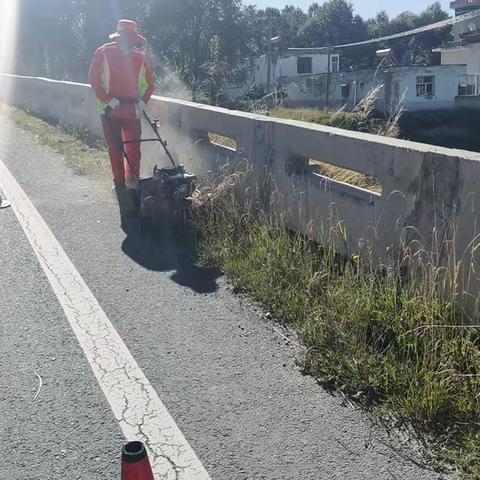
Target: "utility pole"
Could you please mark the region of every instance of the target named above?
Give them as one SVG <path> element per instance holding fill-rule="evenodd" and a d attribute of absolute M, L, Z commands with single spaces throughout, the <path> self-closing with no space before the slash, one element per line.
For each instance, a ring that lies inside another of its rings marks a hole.
<path fill-rule="evenodd" d="M 269 23 L 268 31 L 267 48 L 267 94 L 270 93 L 271 87 L 271 81 L 272 59 L 272 26 L 270 21 Z"/>
<path fill-rule="evenodd" d="M 329 46 L 328 49 L 328 59 L 327 76 L 326 101 L 326 105 L 327 109 L 329 108 L 330 104 L 330 94 L 331 74 L 331 46 Z"/>

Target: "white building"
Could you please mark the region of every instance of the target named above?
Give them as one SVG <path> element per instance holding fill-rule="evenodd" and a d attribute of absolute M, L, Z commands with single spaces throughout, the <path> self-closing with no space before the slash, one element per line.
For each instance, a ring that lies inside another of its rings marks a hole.
<path fill-rule="evenodd" d="M 459 75 L 458 82 L 457 99 L 456 103 L 466 107 L 474 102 L 467 102 L 463 97 L 476 97 L 480 95 L 480 16 L 470 18 L 464 22 L 460 22 L 454 25 L 453 32 L 453 41 L 440 48 L 434 50 L 441 53 L 441 66 L 464 66 L 466 70 L 464 74 Z M 480 9 L 480 0 L 456 0 L 450 4 L 457 15 L 474 12 Z"/>
<path fill-rule="evenodd" d="M 451 5 L 455 11 L 456 17 L 441 22 L 391 36 L 350 45 L 338 46 L 337 50 L 326 48 L 291 48 L 270 56 L 264 56 L 250 60 L 248 78 L 245 84 L 226 89 L 231 98 L 241 97 L 248 88 L 254 85 L 279 85 L 286 94 L 284 101 L 287 106 L 332 107 L 354 108 L 374 88 L 382 85 L 378 106 L 379 110 L 387 111 L 401 103 L 405 109 L 410 110 L 455 108 L 459 106 L 480 108 L 480 0 L 455 0 Z M 365 44 L 384 43 L 398 37 L 411 37 L 427 31 L 452 28 L 453 41 L 434 51 L 441 53 L 441 66 L 392 66 L 380 66 L 376 69 L 341 72 L 338 52 L 343 48 Z"/>
<path fill-rule="evenodd" d="M 479 83 L 480 75 L 480 17 L 473 17 L 467 21 L 456 24 L 453 29 L 453 41 L 442 47 L 434 50 L 441 53 L 441 64 L 445 66 L 458 65 L 464 65 L 466 68 L 466 73 L 458 78 L 458 96 L 475 96 L 480 95 L 480 87 Z M 466 13 L 480 9 L 480 0 L 457 0 L 450 5 L 455 9 L 456 15 Z"/>
<path fill-rule="evenodd" d="M 460 65 L 425 67 L 419 66 L 388 67 L 378 71 L 371 69 L 349 72 L 339 72 L 331 75 L 329 81 L 326 74 L 306 76 L 300 79 L 296 76 L 281 79 L 281 88 L 287 92 L 287 96 L 284 101 L 286 106 L 293 107 L 298 107 L 302 106 L 318 108 L 326 106 L 333 108 L 344 107 L 350 111 L 376 87 L 382 87 L 378 95 L 377 110 L 387 112 L 400 105 L 405 109 L 411 111 L 455 108 L 458 92 L 458 79 L 466 75 L 466 66 Z M 327 99 L 327 88 L 329 92 Z"/>
<path fill-rule="evenodd" d="M 455 16 L 461 15 L 472 12 L 480 8 L 480 0 L 455 0 L 451 2 L 450 6 L 455 12 Z"/>
<path fill-rule="evenodd" d="M 373 88 L 383 85 L 377 108 L 386 111 L 401 103 L 406 110 L 428 110 L 461 107 L 480 108 L 480 11 L 480 0 L 457 0 L 451 4 L 455 10 L 456 18 L 421 28 L 425 31 L 452 26 L 453 41 L 435 51 L 441 53 L 441 65 L 433 66 L 393 66 L 375 69 L 331 74 L 328 82 L 325 74 L 319 74 L 301 79 L 296 75 L 281 79 L 282 88 L 287 91 L 286 103 L 292 106 L 333 107 L 343 106 L 350 109 L 360 102 Z M 419 33 L 411 30 L 398 35 L 409 36 Z"/>
<path fill-rule="evenodd" d="M 271 69 L 271 83 L 275 85 L 281 77 L 286 77 L 328 73 L 328 62 L 329 56 L 328 49 L 324 48 L 289 48 L 277 56 L 272 56 Z M 262 85 L 266 85 L 268 81 L 268 58 L 266 54 L 260 57 L 253 59 L 250 80 Z M 339 72 L 339 56 L 337 52 L 330 55 L 330 72 Z"/>
<path fill-rule="evenodd" d="M 445 65 L 443 66 L 421 67 L 402 67 L 392 68 L 384 72 L 385 96 L 386 107 L 402 103 L 404 109 L 411 111 L 418 110 L 429 110 L 454 108 L 457 102 L 459 79 L 466 77 L 466 67 L 462 65 Z"/>
<path fill-rule="evenodd" d="M 330 72 L 333 73 L 339 72 L 340 68 L 339 60 L 339 54 L 331 51 L 329 54 L 329 48 L 289 48 L 279 53 L 277 52 L 273 53 L 269 62 L 269 55 L 263 55 L 259 57 L 250 59 L 249 63 L 247 79 L 240 85 L 231 85 L 227 87 L 226 93 L 232 98 L 240 97 L 248 89 L 253 85 L 261 86 L 266 88 L 269 82 L 271 86 L 279 84 L 281 78 L 296 76 L 300 78 L 312 75 L 323 74 L 328 74 L 329 70 L 329 58 L 330 60 Z M 270 70 L 270 83 L 268 77 L 269 68 Z"/>

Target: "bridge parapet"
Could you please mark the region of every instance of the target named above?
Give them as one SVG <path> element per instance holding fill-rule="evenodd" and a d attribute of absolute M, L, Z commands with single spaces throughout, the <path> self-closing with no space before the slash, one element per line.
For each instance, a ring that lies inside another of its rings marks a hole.
<path fill-rule="evenodd" d="M 149 107 L 154 115 L 158 117 L 172 148 L 187 166 L 201 176 L 205 176 L 239 160 L 246 160 L 259 175 L 267 175 L 273 179 L 277 192 L 275 206 L 289 227 L 300 232 L 312 232 L 318 238 L 340 231 L 347 233 L 335 239 L 339 252 L 357 254 L 367 246 L 375 261 L 384 262 L 397 248 L 401 241 L 415 240 L 426 249 L 433 249 L 448 262 L 463 260 L 467 266 L 476 261 L 472 254 L 479 233 L 480 154 L 347 131 L 324 126 L 280 119 L 197 104 L 191 102 L 155 96 Z M 7 76 L 0 76 L 3 91 L 11 91 L 10 104 L 53 119 L 65 125 L 79 126 L 100 135 L 100 125 L 91 88 L 86 85 L 39 78 Z M 345 183 L 332 180 L 318 173 L 308 165 L 311 159 L 365 174 L 378 180 L 382 192 L 370 191 Z M 235 139 L 236 149 L 223 147 L 210 141 L 209 133 Z M 476 294 L 479 290 L 480 279 L 470 277 L 469 291 Z M 151 156 L 151 152 L 145 152 L 145 158 Z M 447 237 L 455 242 L 445 241 Z"/>

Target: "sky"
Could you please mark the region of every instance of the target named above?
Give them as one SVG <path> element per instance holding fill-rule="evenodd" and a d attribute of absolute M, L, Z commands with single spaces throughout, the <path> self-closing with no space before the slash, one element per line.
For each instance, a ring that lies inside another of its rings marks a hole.
<path fill-rule="evenodd" d="M 366 18 L 373 16 L 379 11 L 383 9 L 387 11 L 390 15 L 395 15 L 406 10 L 410 10 L 417 13 L 433 3 L 436 0 L 387 0 L 383 1 L 379 0 L 350 0 L 354 6 L 355 12 Z M 270 7 L 274 7 L 281 8 L 287 4 L 293 4 L 307 10 L 309 6 L 316 1 L 321 4 L 323 0 L 249 0 L 249 3 L 256 4 L 259 8 Z M 452 13 L 449 9 L 450 1 L 444 0 L 440 0 L 444 9 Z"/>

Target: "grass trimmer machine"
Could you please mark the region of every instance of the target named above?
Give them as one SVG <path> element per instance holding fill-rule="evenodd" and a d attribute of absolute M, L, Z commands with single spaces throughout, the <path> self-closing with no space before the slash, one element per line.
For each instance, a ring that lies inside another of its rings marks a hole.
<path fill-rule="evenodd" d="M 155 230 L 173 223 L 183 223 L 187 215 L 192 200 L 192 196 L 196 189 L 196 176 L 186 171 L 183 165 L 177 163 L 170 151 L 166 142 L 162 137 L 159 130 L 159 121 L 150 118 L 147 112 L 143 111 L 143 116 L 155 134 L 155 138 L 126 141 L 118 139 L 125 160 L 131 166 L 125 147 L 126 144 L 134 142 L 142 143 L 147 142 L 158 142 L 161 146 L 172 166 L 161 168 L 155 164 L 151 178 L 141 178 L 139 172 L 135 172 L 137 179 L 137 185 L 133 192 L 143 229 Z"/>

